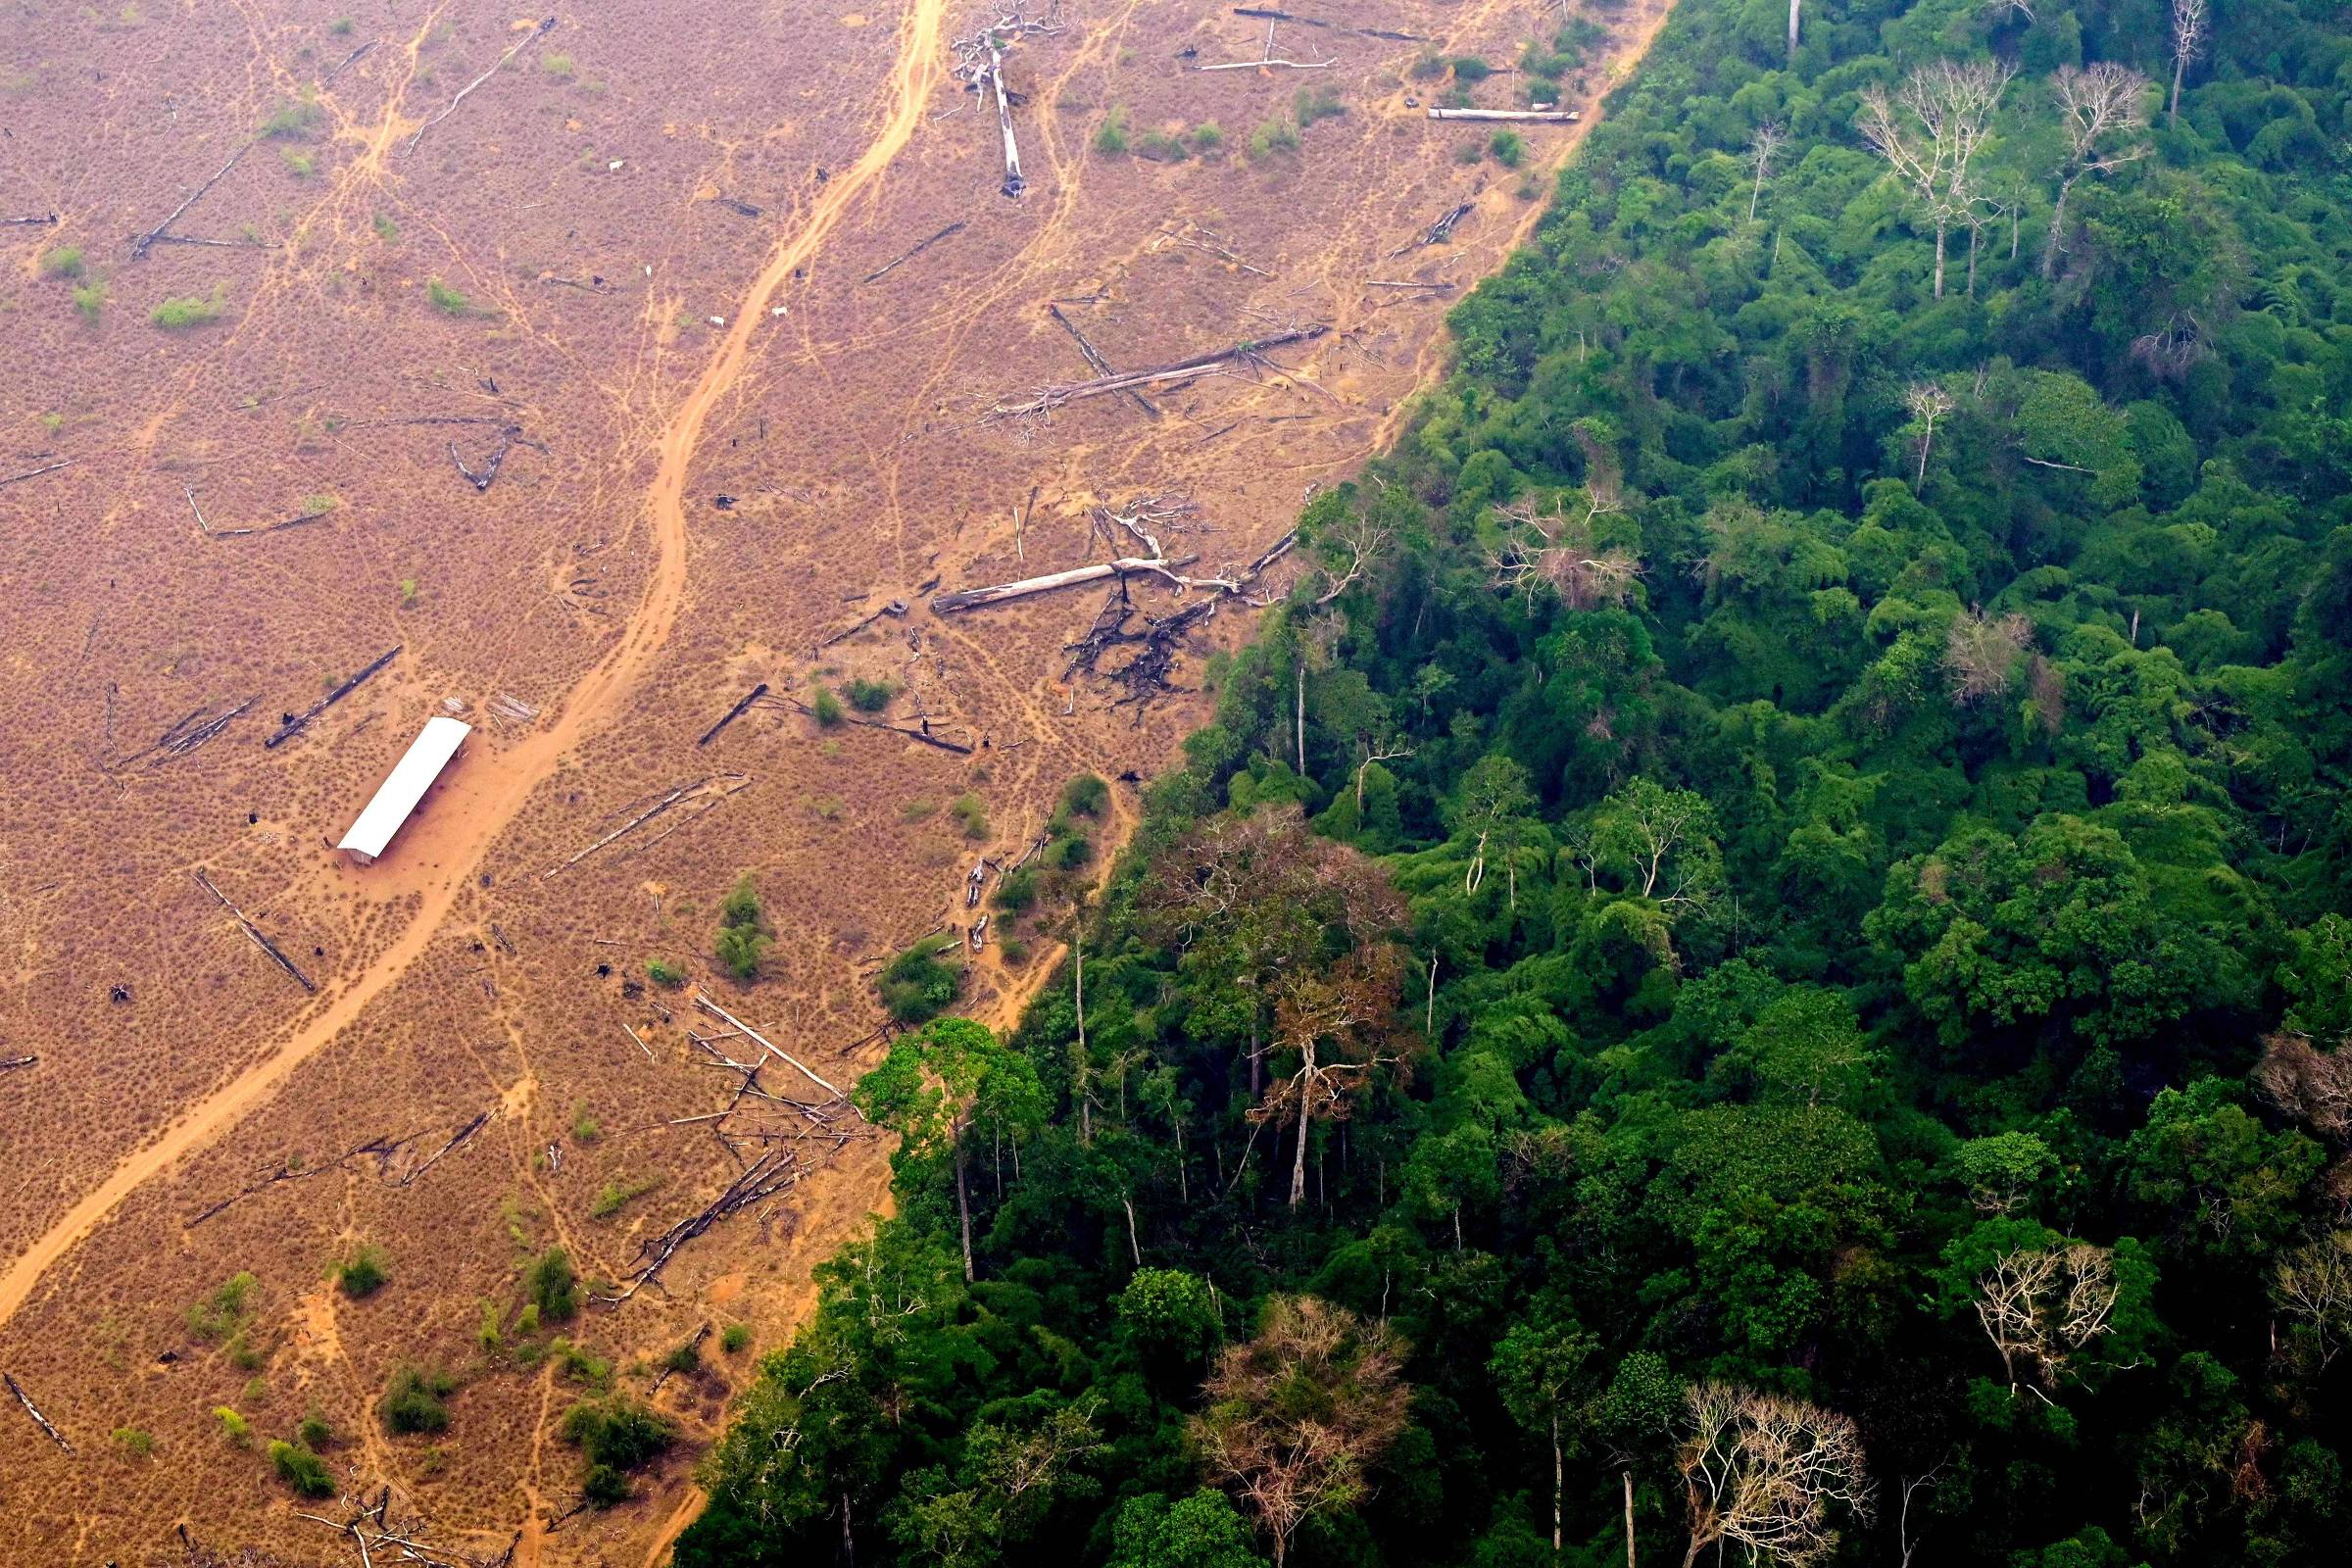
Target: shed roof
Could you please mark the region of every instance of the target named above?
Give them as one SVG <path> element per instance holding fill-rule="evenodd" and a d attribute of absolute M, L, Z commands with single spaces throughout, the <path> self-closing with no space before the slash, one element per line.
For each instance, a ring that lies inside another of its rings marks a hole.
<path fill-rule="evenodd" d="M 453 717 L 432 716 L 336 847 L 371 858 L 379 857 L 470 732 L 471 726 Z"/>

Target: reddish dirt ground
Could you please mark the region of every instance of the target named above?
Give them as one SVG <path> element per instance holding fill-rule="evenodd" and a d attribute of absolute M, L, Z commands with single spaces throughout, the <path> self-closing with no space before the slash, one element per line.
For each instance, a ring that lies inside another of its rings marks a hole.
<path fill-rule="evenodd" d="M 1198 71 L 1257 56 L 1264 27 L 1222 5 L 1066 0 L 1061 31 L 1021 39 L 1006 59 L 1028 192 L 1004 198 L 994 117 L 953 78 L 951 45 L 989 16 L 956 0 L 588 8 L 538 20 L 475 4 L 18 5 L 0 27 L 0 218 L 56 216 L 0 234 L 0 702 L 10 739 L 0 858 L 0 1059 L 39 1058 L 0 1072 L 0 1363 L 74 1446 L 69 1455 L 0 1401 L 0 1562 L 187 1561 L 180 1538 L 300 1564 L 356 1561 L 348 1544 L 298 1512 L 259 1450 L 314 1409 L 340 1435 L 326 1454 L 350 1492 L 388 1486 L 426 1539 L 481 1560 L 649 1563 L 691 1516 L 690 1464 L 754 1357 L 713 1353 L 656 1396 L 691 1439 L 620 1508 L 572 1515 L 580 1461 L 553 1430 L 575 1388 L 478 1335 L 486 1307 L 511 1325 L 524 1261 L 560 1242 L 592 1278 L 621 1278 L 642 1241 L 706 1203 L 740 1167 L 695 1118 L 724 1106 L 731 1080 L 691 1060 L 684 1005 L 630 979 L 666 957 L 838 1084 L 876 1053 L 872 958 L 950 919 L 975 852 L 1018 854 L 1074 774 L 1150 773 L 1206 710 L 1198 692 L 1136 710 L 1064 666 L 1101 586 L 943 617 L 930 594 L 1103 560 L 1088 509 L 1152 492 L 1190 497 L 1202 567 L 1249 560 L 1381 443 L 1442 365 L 1445 293 L 1370 281 L 1474 282 L 1504 256 L 1583 127 L 1528 127 L 1525 171 L 1476 156 L 1492 128 L 1434 123 L 1404 103 L 1425 50 L 1509 62 L 1561 13 L 1527 0 L 1319 0 L 1300 14 L 1432 40 L 1285 26 L 1275 53 L 1323 70 Z M 654 1289 L 565 1327 L 643 1393 L 662 1354 L 705 1324 L 744 1323 L 773 1347 L 812 1299 L 809 1272 L 885 1199 L 883 1149 L 861 1140 L 779 1199 L 688 1244 Z M 1013 421 L 987 411 L 1092 372 L 1045 306 L 1054 300 L 1114 366 L 1149 366 L 1311 322 L 1332 329 L 1277 361 L 1152 390 L 1158 419 L 1110 397 Z M 454 704 L 478 729 L 466 752 L 380 864 L 355 869 L 327 849 L 427 715 Z M 857 676 L 897 686 L 888 716 L 975 748 L 965 757 L 769 703 L 695 742 L 757 680 L 786 701 Z M 779 938 L 763 979 L 738 987 L 710 956 L 719 895 L 748 871 Z M 459 1374 L 446 1434 L 386 1437 L 372 1403 L 408 1361 Z M 1666 0 L 1605 10 L 1569 100 L 1589 110 L 1653 35 Z M 1003 1021 L 1048 978 L 1051 943 L 1035 930 L 1022 964 L 993 946 L 972 965 L 965 1005 Z M 240 1269 L 259 1279 L 243 1358 L 190 1334 L 188 1307 Z M 1142 139 L 1216 122 L 1223 152 L 1170 162 L 1091 147 L 1113 113 Z M 392 1281 L 361 1301 L 330 1288 L 329 1263 L 363 1242 L 384 1250 Z M 386 669 L 278 748 L 275 723 L 396 645 Z M 307 996 L 195 881 L 202 869 L 318 984 Z M 1337 98 L 1291 151 L 1249 148 L 1305 90 Z M 583 858 L 563 863 L 673 789 L 728 783 Z M 145 752 L 177 721 L 253 706 L 187 754 Z M 129 244 L 251 143 L 171 233 L 220 244 Z M 1240 608 L 1213 620 L 1178 676 L 1249 629 Z M 876 269 L 956 220 L 966 226 L 869 284 Z M 1463 201 L 1450 245 L 1403 249 Z M 158 325 L 165 301 L 200 302 L 209 323 Z M 818 647 L 892 598 L 912 610 Z M 975 842 L 947 804 L 970 794 L 986 812 Z M 488 490 L 466 483 L 501 440 L 515 434 Z M 484 1112 L 481 1132 L 417 1176 L 426 1157 Z M 1520 84 L 1497 73 L 1474 98 L 1508 106 Z M 250 1421 L 251 1447 L 224 1438 L 220 1406 Z M 649 1183 L 601 1218 L 599 1193 Z M 325 509 L 299 528 L 228 534 Z M 1135 810 L 1119 785 L 1108 840 Z"/>

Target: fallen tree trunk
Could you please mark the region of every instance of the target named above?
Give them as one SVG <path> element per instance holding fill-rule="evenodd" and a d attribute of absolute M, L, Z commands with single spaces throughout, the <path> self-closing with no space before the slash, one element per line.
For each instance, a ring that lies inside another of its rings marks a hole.
<path fill-rule="evenodd" d="M 0 485 L 14 484 L 72 466 L 77 460 L 68 459 L 5 477 L 0 477 Z"/>
<path fill-rule="evenodd" d="M 254 942 L 308 994 L 316 994 L 317 987 L 271 940 L 268 938 L 211 880 L 202 869 L 191 871 L 193 878 L 230 913 L 250 939 Z"/>
<path fill-rule="evenodd" d="M 301 713 L 285 720 L 279 731 L 265 740 L 265 749 L 272 749 L 302 731 L 320 714 L 343 699 L 389 663 L 403 649 L 397 645 L 354 676 L 337 687 L 319 702 Z"/>
<path fill-rule="evenodd" d="M 393 1185 L 399 1188 L 409 1187 L 444 1158 L 471 1139 L 490 1118 L 491 1112 L 486 1109 L 463 1127 L 435 1153 Z"/>
<path fill-rule="evenodd" d="M 871 284 L 940 241 L 960 232 L 966 225 L 965 220 L 958 220 L 946 226 L 898 256 L 861 279 L 862 284 Z"/>
<path fill-rule="evenodd" d="M 130 251 L 131 260 L 142 260 L 150 248 L 169 231 L 172 223 L 191 208 L 236 166 L 253 143 L 249 140 L 240 145 L 221 169 L 199 186 L 160 223 L 133 241 Z"/>
<path fill-rule="evenodd" d="M 1190 564 L 1197 557 L 1186 557 L 1172 562 L 1162 559 L 1124 558 L 1016 581 L 950 593 L 934 599 L 930 607 L 935 613 L 953 613 L 1134 572 L 1167 573 L 1174 567 Z"/>
<path fill-rule="evenodd" d="M 844 1098 L 842 1092 L 798 1060 L 775 1046 L 763 1036 L 711 1001 L 708 994 L 698 988 L 693 1000 L 698 1007 L 725 1022 L 837 1099 Z"/>
<path fill-rule="evenodd" d="M 1124 391 L 1158 382 L 1185 378 L 1236 359 L 1256 360 L 1272 349 L 1318 338 L 1330 330 L 1326 324 L 1318 323 L 1150 368 L 1103 376 L 1085 382 L 1048 388 L 1026 404 L 995 406 L 988 417 L 1027 416 L 1047 412 L 1068 402 Z"/>
<path fill-rule="evenodd" d="M 769 690 L 768 684 L 763 681 L 757 684 L 745 697 L 740 700 L 717 721 L 697 740 L 696 745 L 700 747 L 708 744 Z"/>
<path fill-rule="evenodd" d="M 412 156 L 424 134 L 455 112 L 464 99 L 502 69 L 526 47 L 542 38 L 558 24 L 558 18 L 548 16 L 527 36 L 516 43 L 490 68 L 459 91 L 442 111 L 421 124 L 403 149 L 403 157 Z"/>
<path fill-rule="evenodd" d="M 1358 27 L 1317 19 L 1297 16 L 1277 9 L 1256 7 L 1237 6 L 1232 8 L 1233 14 L 1239 17 L 1275 22 L 1286 22 L 1298 25 L 1389 41 L 1431 42 L 1426 36 L 1391 29 Z"/>
<path fill-rule="evenodd" d="M 60 1448 L 70 1455 L 76 1451 L 72 1444 L 32 1402 L 13 1375 L 0 1372 L 0 1381 L 4 1381 L 10 1393 L 16 1397 L 32 1420 Z"/>
<path fill-rule="evenodd" d="M 1074 340 L 1083 358 L 1102 376 L 1112 376 L 1117 373 L 1072 321 L 1059 310 L 1058 305 L 1049 302 L 1049 314 Z M 1126 394 L 1147 416 L 1157 419 L 1161 412 L 1139 392 L 1129 388 Z"/>
<path fill-rule="evenodd" d="M 1515 111 L 1511 110 L 1460 109 L 1432 107 L 1426 111 L 1429 119 L 1441 121 L 1511 122 L 1549 123 L 1573 123 L 1581 121 L 1581 111 L 1540 110 Z"/>

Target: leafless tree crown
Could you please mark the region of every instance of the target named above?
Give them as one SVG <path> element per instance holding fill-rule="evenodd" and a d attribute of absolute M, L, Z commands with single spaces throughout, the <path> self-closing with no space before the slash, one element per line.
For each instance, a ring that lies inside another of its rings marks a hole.
<path fill-rule="evenodd" d="M 1834 1514 L 1838 1508 L 1861 1521 L 1870 1518 L 1874 1498 L 1858 1430 L 1847 1417 L 1803 1402 L 1720 1384 L 1691 1387 L 1687 1396 L 1688 1432 L 1676 1456 L 1685 1484 L 1691 1530 L 1686 1568 L 1709 1545 L 1727 1541 L 1793 1568 L 1820 1562 L 1834 1553 L 1838 1539 Z"/>

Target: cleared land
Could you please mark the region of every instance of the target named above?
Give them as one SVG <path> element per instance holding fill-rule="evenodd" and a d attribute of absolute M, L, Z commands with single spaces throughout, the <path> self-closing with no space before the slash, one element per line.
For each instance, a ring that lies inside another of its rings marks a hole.
<path fill-rule="evenodd" d="M 1073 775 L 1150 773 L 1202 710 L 1197 695 L 1118 707 L 1119 685 L 1064 674 L 1101 584 L 949 617 L 924 608 L 933 593 L 1108 560 L 1092 509 L 1181 493 L 1200 509 L 1178 547 L 1207 569 L 1251 559 L 1396 427 L 1402 401 L 1436 369 L 1449 293 L 1494 267 L 1582 127 L 1528 127 L 1522 169 L 1486 152 L 1493 126 L 1432 123 L 1405 102 L 1454 90 L 1454 57 L 1508 63 L 1559 24 L 1550 6 L 1335 0 L 1299 14 L 1430 41 L 1283 26 L 1273 53 L 1325 69 L 1195 70 L 1261 57 L 1265 25 L 1221 6 L 1075 3 L 1005 56 L 1027 193 L 1005 199 L 995 113 L 950 73 L 986 11 L 933 0 L 854 15 L 786 4 L 663 6 L 661 25 L 562 14 L 555 28 L 456 0 L 426 9 L 31 7 L 0 40 L 0 218 L 47 218 L 0 228 L 0 575 L 9 831 L 0 842 L 0 1059 L 39 1058 L 0 1073 L 0 1360 L 75 1451 L 0 1403 L 0 1559 L 185 1561 L 178 1535 L 302 1563 L 357 1560 L 347 1542 L 303 1519 L 260 1449 L 314 1409 L 339 1434 L 324 1452 L 346 1490 L 389 1486 L 428 1539 L 483 1559 L 639 1563 L 677 1525 L 686 1448 L 631 1503 L 571 1517 L 580 1462 L 553 1429 L 579 1387 L 514 1322 L 524 1262 L 561 1244 L 589 1278 L 621 1279 L 643 1242 L 706 1204 L 742 1167 L 703 1122 L 732 1092 L 684 1035 L 694 1010 L 644 973 L 667 958 L 837 1084 L 875 1049 L 874 960 L 963 909 L 972 856 L 1017 857 Z M 813 1177 L 684 1246 L 654 1288 L 563 1326 L 636 1390 L 705 1322 L 784 1337 L 821 1260 L 879 1198 L 882 1150 L 853 1141 Z M 329 844 L 424 719 L 454 700 L 478 731 L 466 757 L 378 866 L 340 866 Z M 1146 389 L 1012 418 L 989 411 L 1097 374 L 1075 338 L 1125 370 L 1312 325 L 1312 342 Z M 740 988 L 710 956 L 720 896 L 748 871 L 777 938 L 762 980 Z M 445 1434 L 388 1438 L 372 1406 L 409 1362 L 459 1374 Z M 1663 4 L 1606 11 L 1565 92 L 1589 110 L 1664 16 Z M 972 965 L 966 1004 L 1003 1017 L 1046 976 L 1053 930 L 1032 917 L 1022 963 L 992 944 Z M 712 1352 L 657 1396 L 692 1437 L 713 1429 L 749 1355 Z M 857 679 L 892 687 L 883 717 L 969 749 L 964 754 L 859 724 L 821 725 L 795 706 Z M 234 1333 L 198 1336 L 188 1309 L 242 1270 L 259 1282 Z M 392 647 L 400 656 L 281 746 L 263 740 Z M 330 1264 L 376 1246 L 390 1282 L 358 1299 L 334 1289 Z M 191 874 L 200 870 L 318 985 L 307 994 Z M 1179 685 L 1249 622 L 1237 606 L 1193 642 Z M 571 864 L 563 863 L 685 785 L 680 806 Z M 1524 76 L 1462 84 L 1479 105 L 1521 102 Z M 701 747 L 696 740 L 760 681 L 771 694 Z M 226 169 L 140 256 L 131 245 Z M 1139 578 L 1137 603 L 1164 614 L 1172 592 Z M 1100 854 L 1133 809 L 1117 784 Z M 252 1448 L 225 1438 L 220 1406 L 251 1423 Z M 1412 243 L 1463 203 L 1446 244 Z"/>

